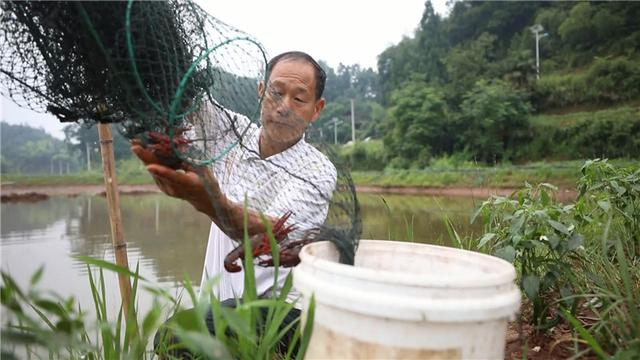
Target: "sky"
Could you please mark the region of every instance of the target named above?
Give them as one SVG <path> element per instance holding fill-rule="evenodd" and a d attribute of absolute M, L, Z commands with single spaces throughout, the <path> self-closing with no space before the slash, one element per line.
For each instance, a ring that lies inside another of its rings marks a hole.
<path fill-rule="evenodd" d="M 397 43 L 405 36 L 412 36 L 421 18 L 424 8 L 424 0 L 326 0 L 318 1 L 296 0 L 237 0 L 227 1 L 195 0 L 203 9 L 220 20 L 250 34 L 261 42 L 270 57 L 286 51 L 294 50 L 305 51 L 315 58 L 326 61 L 332 68 L 337 68 L 338 64 L 358 64 L 376 69 L 377 56 L 388 47 Z M 1 119 L 14 124 L 26 123 L 33 127 L 41 127 L 57 138 L 63 139 L 62 124 L 52 115 L 39 113 L 22 108 L 3 96 L 0 109 Z M 446 15 L 446 0 L 432 0 L 435 11 L 441 15 Z"/>

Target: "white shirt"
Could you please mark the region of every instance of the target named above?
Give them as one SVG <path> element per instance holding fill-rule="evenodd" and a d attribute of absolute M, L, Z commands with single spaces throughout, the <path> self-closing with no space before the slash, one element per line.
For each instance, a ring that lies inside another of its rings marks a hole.
<path fill-rule="evenodd" d="M 246 196 L 249 208 L 273 217 L 280 217 L 288 211 L 293 212 L 286 224 L 294 224 L 298 228 L 288 236 L 290 240 L 300 239 L 306 230 L 319 226 L 325 221 L 331 197 L 335 188 L 337 175 L 335 167 L 326 156 L 305 141 L 304 137 L 288 149 L 263 160 L 259 155 L 259 137 L 261 129 L 244 116 L 225 110 L 225 114 L 213 106 L 214 110 L 206 119 L 212 126 L 207 126 L 207 131 L 225 135 L 213 143 L 213 155 L 230 149 L 227 155 L 214 163 L 212 168 L 223 192 L 228 199 L 239 204 L 243 204 Z M 223 263 L 227 254 L 239 245 L 219 229 L 216 224 L 212 223 L 207 246 L 201 287 L 207 278 L 219 276 L 219 281 L 213 290 L 221 300 L 236 297 L 241 297 L 244 289 L 244 271 L 232 273 L 226 271 Z M 273 292 L 274 268 L 255 266 L 257 294 L 261 296 Z M 279 268 L 277 293 L 282 287 L 290 268 Z M 299 297 L 299 293 L 293 288 L 286 299 L 291 303 Z M 239 144 L 230 148 L 238 139 L 237 133 L 247 129 Z M 229 131 L 234 126 L 237 131 Z"/>

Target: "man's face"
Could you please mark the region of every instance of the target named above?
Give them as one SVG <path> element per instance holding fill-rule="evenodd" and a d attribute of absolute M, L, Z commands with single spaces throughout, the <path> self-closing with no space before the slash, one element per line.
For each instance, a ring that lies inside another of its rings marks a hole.
<path fill-rule="evenodd" d="M 267 85 L 260 83 L 258 91 L 260 95 L 266 92 L 262 103 L 261 114 L 264 135 L 272 142 L 291 144 L 301 138 L 309 124 L 317 119 L 324 106 L 324 99 L 316 99 L 315 88 L 315 77 L 314 66 L 305 61 L 296 59 L 285 59 L 278 62 L 272 69 Z"/>

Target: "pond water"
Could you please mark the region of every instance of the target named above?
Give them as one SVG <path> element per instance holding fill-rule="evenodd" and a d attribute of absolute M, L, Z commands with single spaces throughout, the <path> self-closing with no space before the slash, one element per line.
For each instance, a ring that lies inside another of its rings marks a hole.
<path fill-rule="evenodd" d="M 76 296 L 85 309 L 92 306 L 86 265 L 73 256 L 84 255 L 114 261 L 106 199 L 99 196 L 54 196 L 45 201 L 33 203 L 2 203 L 1 208 L 1 268 L 15 278 L 20 285 L 26 286 L 32 274 L 42 265 L 46 268 L 39 287 L 52 290 L 63 296 Z M 121 197 L 121 209 L 130 265 L 133 269 L 139 263 L 141 275 L 160 286 L 177 292 L 181 281 L 187 276 L 198 286 L 200 280 L 210 222 L 207 217 L 197 212 L 188 204 L 160 194 L 144 195 L 125 195 Z M 436 243 L 448 239 L 444 216 L 450 218 L 461 235 L 480 232 L 480 224 L 469 225 L 470 216 L 481 200 L 461 197 L 450 198 L 402 195 L 359 194 L 363 219 L 363 238 Z M 108 299 L 111 308 L 116 309 L 119 298 L 115 274 L 105 273 L 108 286 Z M 150 295 L 142 294 L 139 300 L 142 306 L 150 301 Z"/>

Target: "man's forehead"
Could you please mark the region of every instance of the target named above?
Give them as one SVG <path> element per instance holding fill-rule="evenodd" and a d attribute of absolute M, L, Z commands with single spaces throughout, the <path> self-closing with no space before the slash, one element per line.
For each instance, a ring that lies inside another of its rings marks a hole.
<path fill-rule="evenodd" d="M 276 87 L 283 87 L 285 86 L 292 87 L 293 90 L 299 92 L 311 92 L 311 84 L 301 83 L 297 83 L 291 84 L 281 80 L 277 78 L 272 79 L 274 80 L 269 81 L 270 85 Z"/>
<path fill-rule="evenodd" d="M 296 75 L 304 77 L 311 81 L 315 79 L 315 71 L 313 65 L 304 60 L 294 59 L 283 59 L 274 65 L 270 73 L 270 77 L 277 76 L 288 76 L 296 74 Z"/>
<path fill-rule="evenodd" d="M 311 96 L 315 96 L 316 78 L 316 71 L 314 65 L 304 59 L 292 58 L 284 58 L 277 62 L 271 69 L 267 82 L 269 86 L 281 87 L 285 86 L 294 88 L 296 92 L 304 92 L 310 94 Z M 295 79 L 298 81 L 288 81 L 288 79 Z"/>

